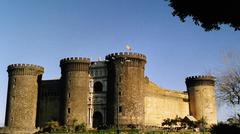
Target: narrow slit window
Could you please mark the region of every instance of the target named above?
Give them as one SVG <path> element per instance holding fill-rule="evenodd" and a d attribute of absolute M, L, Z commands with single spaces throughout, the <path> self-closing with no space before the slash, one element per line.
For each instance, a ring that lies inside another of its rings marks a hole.
<path fill-rule="evenodd" d="M 119 93 L 119 96 L 123 95 L 122 94 L 121 90 Z"/>
<path fill-rule="evenodd" d="M 70 108 L 68 108 L 68 112 L 70 115 Z"/>
<path fill-rule="evenodd" d="M 122 106 L 119 106 L 119 113 L 123 112 L 122 111 Z"/>

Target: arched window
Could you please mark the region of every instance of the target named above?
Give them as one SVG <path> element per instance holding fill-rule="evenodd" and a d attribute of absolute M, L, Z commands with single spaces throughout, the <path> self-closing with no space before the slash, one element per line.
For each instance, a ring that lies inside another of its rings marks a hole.
<path fill-rule="evenodd" d="M 103 86 L 101 82 L 98 81 L 94 83 L 94 92 L 102 92 L 103 90 Z"/>

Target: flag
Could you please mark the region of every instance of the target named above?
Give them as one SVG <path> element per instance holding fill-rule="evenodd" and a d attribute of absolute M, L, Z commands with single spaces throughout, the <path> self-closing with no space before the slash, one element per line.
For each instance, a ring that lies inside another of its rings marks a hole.
<path fill-rule="evenodd" d="M 125 46 L 128 51 L 131 51 L 132 49 L 129 44 L 125 44 L 127 45 Z"/>

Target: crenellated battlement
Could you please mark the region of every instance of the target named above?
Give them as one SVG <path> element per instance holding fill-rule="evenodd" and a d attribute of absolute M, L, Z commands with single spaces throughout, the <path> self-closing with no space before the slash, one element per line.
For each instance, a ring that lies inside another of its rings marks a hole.
<path fill-rule="evenodd" d="M 200 75 L 198 76 L 191 76 L 186 78 L 185 81 L 187 86 L 191 86 L 204 85 L 210 85 L 214 86 L 215 81 L 215 77 L 214 76 L 206 75 Z"/>
<path fill-rule="evenodd" d="M 191 76 L 186 78 L 186 82 L 188 80 L 213 80 L 216 78 L 214 76 L 206 75 L 200 75 L 198 76 Z"/>
<path fill-rule="evenodd" d="M 78 62 L 85 63 L 90 63 L 90 58 L 80 57 L 70 57 L 62 59 L 61 58 L 60 64 L 71 63 L 76 63 L 74 62 L 78 63 L 76 62 L 80 63 Z"/>
<path fill-rule="evenodd" d="M 45 69 L 41 66 L 32 64 L 12 64 L 8 66 L 8 69 L 12 70 L 10 69 L 23 68 L 31 68 L 40 70 L 44 70 Z"/>
<path fill-rule="evenodd" d="M 13 64 L 9 65 L 7 70 L 10 76 L 11 75 L 38 75 L 43 73 L 44 72 L 44 68 L 41 66 L 36 65 L 32 64 Z"/>
<path fill-rule="evenodd" d="M 65 58 L 60 61 L 60 66 L 62 69 L 62 73 L 66 72 L 67 71 L 88 71 L 89 69 L 89 67 L 90 63 L 91 63 L 89 58 L 79 57 L 68 57 L 70 58 Z"/>
<path fill-rule="evenodd" d="M 122 59 L 135 59 L 142 60 L 146 61 L 146 56 L 144 54 L 131 52 L 122 52 L 118 53 L 113 53 L 106 56 L 105 59 L 107 60 Z"/>

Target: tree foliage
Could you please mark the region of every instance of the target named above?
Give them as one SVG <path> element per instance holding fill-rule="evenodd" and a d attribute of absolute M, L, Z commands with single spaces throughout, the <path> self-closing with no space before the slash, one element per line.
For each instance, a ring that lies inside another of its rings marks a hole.
<path fill-rule="evenodd" d="M 227 123 L 230 125 L 234 125 L 240 127 L 240 114 L 236 114 L 236 115 L 231 117 L 227 119 Z"/>
<path fill-rule="evenodd" d="M 165 1 L 169 1 L 169 6 L 173 8 L 173 13 L 172 11 L 173 16 L 178 16 L 182 22 L 184 22 L 186 17 L 192 17 L 193 21 L 196 25 L 201 25 L 206 31 L 215 30 L 219 30 L 221 24 L 226 24 L 232 27 L 236 30 L 240 30 L 240 13 L 239 15 L 240 10 L 239 5 L 237 0 L 236 1 L 232 0 L 194 0 L 167 0 Z"/>
<path fill-rule="evenodd" d="M 218 86 L 220 93 L 220 97 L 227 102 L 234 105 L 236 104 L 240 104 L 240 69 L 236 69 L 238 68 L 227 71 L 224 75 L 219 78 L 218 82 Z"/>
<path fill-rule="evenodd" d="M 230 134 L 239 134 L 240 132 L 240 127 L 235 125 L 222 123 L 218 123 L 218 124 L 213 125 L 210 130 L 210 133 L 213 134 L 227 134 L 225 133 Z"/>

